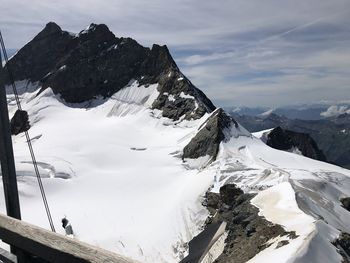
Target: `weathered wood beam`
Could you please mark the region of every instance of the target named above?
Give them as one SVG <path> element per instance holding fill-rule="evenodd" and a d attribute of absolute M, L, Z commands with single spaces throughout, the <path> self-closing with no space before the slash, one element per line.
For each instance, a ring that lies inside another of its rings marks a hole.
<path fill-rule="evenodd" d="M 114 253 L 88 244 L 66 236 L 48 231 L 44 229 L 16 219 L 0 214 L 0 238 L 6 243 L 14 246 L 30 254 L 53 263 L 85 263 L 89 262 L 94 263 L 134 263 L 136 262 Z"/>

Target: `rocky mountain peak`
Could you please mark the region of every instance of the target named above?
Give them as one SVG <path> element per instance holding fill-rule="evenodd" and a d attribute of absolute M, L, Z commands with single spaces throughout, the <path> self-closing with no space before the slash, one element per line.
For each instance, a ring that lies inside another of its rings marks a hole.
<path fill-rule="evenodd" d="M 49 22 L 45 25 L 44 29 L 33 39 L 38 38 L 48 37 L 54 34 L 62 33 L 62 30 L 60 26 L 53 22 Z"/>
<path fill-rule="evenodd" d="M 52 89 L 55 94 L 59 94 L 68 103 L 78 103 L 93 99 L 99 96 L 107 98 L 125 87 L 132 80 L 138 81 L 139 85 L 147 86 L 158 83 L 159 96 L 153 103 L 152 108 L 161 110 L 164 116 L 174 120 L 185 119 L 197 119 L 214 110 L 215 107 L 208 98 L 189 81 L 180 71 L 166 46 L 162 46 L 155 44 L 150 48 L 144 47 L 131 38 L 118 38 L 103 24 L 92 24 L 86 29 L 75 35 L 62 30 L 57 24 L 50 22 L 45 27 L 36 37 L 25 46 L 10 60 L 9 65 L 16 80 L 27 80 L 31 82 L 39 82 L 40 92 L 48 88 Z M 6 74 L 2 74 L 1 78 L 5 78 L 5 84 L 10 81 Z"/>
<path fill-rule="evenodd" d="M 165 45 L 161 46 L 157 44 L 153 44 L 151 51 L 153 57 L 154 56 L 155 57 L 158 64 L 157 67 L 160 68 L 167 69 L 171 69 L 178 70 L 178 68 L 169 51 L 168 47 Z"/>
<path fill-rule="evenodd" d="M 80 42 L 89 41 L 102 43 L 107 42 L 119 42 L 118 40 L 105 24 L 96 24 L 92 23 L 87 29 L 83 30 L 78 34 L 77 33 L 77 38 Z"/>
<path fill-rule="evenodd" d="M 67 32 L 61 30 L 61 28 L 56 24 L 50 21 L 42 31 L 38 33 L 35 37 L 16 53 L 16 55 L 10 59 L 9 63 L 4 66 L 10 68 L 14 76 L 15 80 L 30 80 L 32 83 L 40 80 L 55 66 L 67 49 L 70 42 L 73 37 Z M 4 70 L 0 77 L 5 84 L 10 84 L 10 79 L 7 74 L 7 70 Z"/>
<path fill-rule="evenodd" d="M 103 24 L 99 24 L 91 23 L 87 29 L 82 31 L 92 32 L 96 31 L 105 32 L 111 32 L 108 27 L 107 25 Z"/>

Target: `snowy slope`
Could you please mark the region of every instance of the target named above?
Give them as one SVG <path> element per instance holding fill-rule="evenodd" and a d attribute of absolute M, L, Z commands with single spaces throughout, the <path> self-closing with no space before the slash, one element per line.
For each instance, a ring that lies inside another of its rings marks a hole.
<path fill-rule="evenodd" d="M 180 157 L 182 150 L 210 115 L 206 113 L 201 119 L 175 122 L 162 117 L 159 110 L 151 110 L 150 106 L 158 94 L 157 85 L 140 86 L 134 81 L 108 99 L 98 99 L 82 104 L 67 104 L 48 89 L 36 97 L 38 87 L 34 83 L 25 90 L 26 81 L 16 82 L 21 90 L 22 107 L 29 112 L 31 126 L 30 133 L 41 171 L 56 229 L 63 233 L 60 220 L 65 216 L 70 220 L 77 238 L 139 260 L 143 262 L 178 262 L 186 252 L 186 243 L 199 233 L 208 215 L 207 210 L 202 205 L 203 194 L 211 187 L 215 193 L 225 183 L 235 183 L 247 192 L 258 193 L 252 202 L 269 221 L 282 225 L 287 231 L 296 231 L 298 237 L 285 246 L 275 249 L 279 239 L 271 240 L 272 245 L 254 257 L 250 262 L 341 262 L 341 257 L 331 243 L 339 234 L 339 230 L 349 232 L 350 213 L 340 206 L 339 198 L 350 195 L 350 171 L 298 155 L 272 149 L 248 133 L 238 132 L 236 127 L 232 127 L 230 140 L 221 144 L 219 154 L 216 161 L 205 167 L 192 166 L 182 162 Z M 28 152 L 24 136 L 18 135 L 13 138 L 23 220 L 49 228 Z M 16 109 L 13 96 L 9 94 L 10 116 Z M 1 210 L 6 210 L 1 199 Z"/>
<path fill-rule="evenodd" d="M 350 195 L 350 171 L 339 167 L 304 157 L 299 155 L 273 149 L 267 146 L 253 135 L 251 138 L 243 137 L 233 139 L 222 145 L 221 154 L 212 168 L 216 173 L 213 191 L 218 191 L 220 187 L 226 183 L 235 183 L 247 192 L 258 192 L 257 196 L 251 202 L 260 209 L 260 213 L 268 220 L 274 223 L 282 225 L 288 231 L 295 231 L 299 237 L 290 241 L 289 245 L 276 249 L 279 239 L 271 241 L 273 245 L 263 251 L 248 262 L 341 262 L 341 257 L 331 243 L 339 235 L 339 231 L 350 232 L 350 213 L 342 207 L 339 199 Z"/>
<path fill-rule="evenodd" d="M 199 175 L 197 170 L 188 170 L 183 166 L 180 158 L 174 157 L 184 146 L 202 121 L 183 122 L 177 125 L 173 124 L 170 120 L 156 117 L 157 111 L 152 112 L 147 108 L 157 94 L 156 85 L 147 88 L 138 86 L 134 82 L 107 100 L 97 100 L 89 105 L 66 105 L 49 90 L 35 97 L 36 92 L 28 92 L 21 95 L 23 109 L 28 110 L 32 126 L 30 133 L 41 170 L 56 229 L 63 233 L 60 221 L 65 215 L 71 222 L 77 238 L 147 262 L 177 262 L 184 243 L 196 235 L 207 216 L 205 208 L 201 204 L 201 196 L 211 184 L 212 179 L 210 174 L 203 173 Z M 41 226 L 48 228 L 47 221 L 39 194 L 24 136 L 13 137 L 23 219 Z M 10 104 L 10 115 L 16 110 L 12 100 Z M 0 208 L 5 209 L 3 199 Z"/>

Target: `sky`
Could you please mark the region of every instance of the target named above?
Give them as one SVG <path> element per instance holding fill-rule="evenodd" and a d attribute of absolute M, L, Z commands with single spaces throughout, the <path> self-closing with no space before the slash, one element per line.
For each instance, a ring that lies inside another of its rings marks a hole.
<path fill-rule="evenodd" d="M 286 105 L 324 101 L 341 101 L 350 99 L 350 0 L 220 0 L 216 1 L 200 0 L 65 0 L 58 1 L 51 0 L 3 0 L 0 12 L 0 25 L 7 47 L 17 49 L 21 47 L 38 33 L 51 20 L 60 25 L 62 29 L 74 32 L 79 32 L 91 23 L 105 23 L 117 37 L 131 37 L 147 47 L 155 43 L 167 45 L 182 72 L 218 106 L 263 106 L 274 107 Z"/>

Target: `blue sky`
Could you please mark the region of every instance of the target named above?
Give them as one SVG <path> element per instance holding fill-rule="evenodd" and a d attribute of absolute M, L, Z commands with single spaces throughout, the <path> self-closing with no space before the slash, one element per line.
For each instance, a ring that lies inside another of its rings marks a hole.
<path fill-rule="evenodd" d="M 309 103 L 324 100 L 338 101 L 350 99 L 350 0 L 263 0 L 225 0 L 217 1 L 189 0 L 141 0 L 77 0 L 73 1 L 5 0 L 0 11 L 0 25 L 8 47 L 15 48 L 21 47 L 43 28 L 48 21 L 55 21 L 65 30 L 79 32 L 91 23 L 105 23 L 118 36 L 130 36 L 145 46 L 150 46 L 154 43 L 167 44 L 181 69 L 197 87 L 201 89 L 219 106 L 277 106 L 298 103 Z"/>

